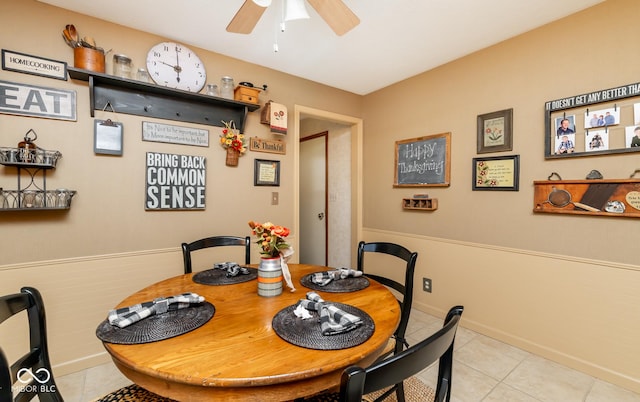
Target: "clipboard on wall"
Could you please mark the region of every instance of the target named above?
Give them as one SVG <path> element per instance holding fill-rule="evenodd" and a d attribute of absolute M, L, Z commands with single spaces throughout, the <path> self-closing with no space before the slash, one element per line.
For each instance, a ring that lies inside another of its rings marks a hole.
<path fill-rule="evenodd" d="M 118 122 L 114 122 L 110 119 L 104 120 L 95 119 L 94 124 L 94 153 L 99 154 L 116 155 L 121 156 L 123 153 L 123 124 Z"/>

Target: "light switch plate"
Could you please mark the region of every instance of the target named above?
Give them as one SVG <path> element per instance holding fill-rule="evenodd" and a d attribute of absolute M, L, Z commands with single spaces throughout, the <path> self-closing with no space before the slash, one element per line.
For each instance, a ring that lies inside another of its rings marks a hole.
<path fill-rule="evenodd" d="M 279 192 L 272 192 L 271 199 L 271 205 L 278 205 L 279 201 Z"/>

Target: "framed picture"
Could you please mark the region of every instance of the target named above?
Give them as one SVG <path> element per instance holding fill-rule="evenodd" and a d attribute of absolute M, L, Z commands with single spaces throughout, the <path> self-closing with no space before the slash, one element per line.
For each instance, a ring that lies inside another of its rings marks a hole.
<path fill-rule="evenodd" d="M 510 155 L 512 156 L 496 157 L 473 158 L 472 171 L 473 183 L 472 190 L 509 191 L 519 191 L 519 155 Z"/>
<path fill-rule="evenodd" d="M 640 152 L 640 140 L 633 141 L 633 131 L 640 128 L 640 82 L 635 82 L 630 84 L 566 97 L 545 102 L 545 135 L 544 139 L 545 159 L 581 157 Z"/>
<path fill-rule="evenodd" d="M 96 119 L 94 122 L 94 153 L 98 154 L 117 155 L 123 155 L 123 123 L 115 122 L 109 119 L 105 120 Z"/>
<path fill-rule="evenodd" d="M 511 151 L 513 147 L 512 142 L 512 130 L 513 108 L 477 116 L 477 153 L 485 153 Z"/>
<path fill-rule="evenodd" d="M 273 160 L 255 159 L 254 164 L 254 186 L 280 186 L 280 161 Z"/>
<path fill-rule="evenodd" d="M 446 187 L 450 185 L 451 133 L 444 133 L 397 141 L 395 142 L 394 187 L 430 187 L 435 186 Z"/>

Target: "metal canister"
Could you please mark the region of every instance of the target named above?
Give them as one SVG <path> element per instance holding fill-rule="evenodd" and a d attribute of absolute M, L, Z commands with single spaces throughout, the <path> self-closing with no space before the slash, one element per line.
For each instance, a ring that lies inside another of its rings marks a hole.
<path fill-rule="evenodd" d="M 283 287 L 283 279 L 280 256 L 275 258 L 262 258 L 259 265 L 258 272 L 258 295 L 266 297 L 278 296 L 282 293 Z"/>
<path fill-rule="evenodd" d="M 17 147 L 19 151 L 18 157 L 18 161 L 22 162 L 31 163 L 36 162 L 36 151 L 37 147 L 34 142 L 37 137 L 34 132 L 34 138 L 29 137 L 29 131 L 25 136 L 23 141 L 19 142 Z"/>

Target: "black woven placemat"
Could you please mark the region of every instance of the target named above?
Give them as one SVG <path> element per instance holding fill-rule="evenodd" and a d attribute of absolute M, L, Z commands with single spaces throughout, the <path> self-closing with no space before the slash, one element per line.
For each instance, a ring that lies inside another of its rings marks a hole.
<path fill-rule="evenodd" d="M 358 291 L 367 288 L 370 284 L 368 279 L 364 276 L 356 277 L 349 277 L 342 279 L 333 280 L 323 287 L 311 281 L 314 274 L 308 274 L 300 279 L 300 283 L 304 286 L 310 289 L 334 293 L 340 293 Z"/>
<path fill-rule="evenodd" d="M 361 318 L 363 322 L 362 325 L 350 331 L 344 333 L 332 335 L 322 335 L 318 312 L 311 311 L 313 318 L 304 320 L 295 316 L 294 312 L 296 305 L 288 306 L 277 313 L 272 320 L 272 327 L 278 336 L 290 343 L 304 348 L 320 350 L 338 350 L 353 347 L 362 344 L 373 335 L 375 328 L 373 319 L 365 312 L 353 306 L 340 303 L 331 303 L 345 312 L 353 314 Z"/>
<path fill-rule="evenodd" d="M 244 267 L 251 272 L 248 274 L 239 274 L 235 276 L 228 277 L 226 269 L 218 269 L 214 268 L 198 272 L 192 278 L 194 282 L 207 285 L 224 285 L 240 283 L 250 281 L 256 279 L 258 270 L 254 268 Z"/>
<path fill-rule="evenodd" d="M 104 342 L 119 344 L 139 344 L 153 342 L 168 339 L 191 331 L 203 325 L 211 319 L 215 313 L 215 307 L 210 303 L 205 301 L 201 304 L 186 308 L 166 312 L 158 315 L 154 315 L 141 320 L 124 328 L 111 325 L 108 320 L 104 320 L 96 329 L 96 336 Z"/>

